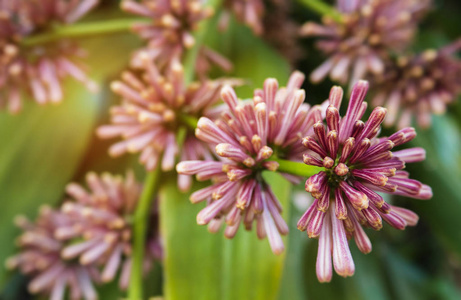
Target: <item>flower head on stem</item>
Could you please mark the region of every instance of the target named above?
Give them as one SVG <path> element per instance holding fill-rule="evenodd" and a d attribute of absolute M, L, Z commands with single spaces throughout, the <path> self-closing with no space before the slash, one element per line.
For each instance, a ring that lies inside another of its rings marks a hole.
<path fill-rule="evenodd" d="M 208 81 L 186 85 L 184 81 L 184 69 L 177 59 L 172 64 L 172 68 L 164 75 L 160 74 L 155 64 L 146 54 L 143 59 L 145 63 L 145 70 L 139 74 L 127 71 L 122 74 L 122 81 L 114 81 L 111 86 L 113 91 L 123 97 L 122 104 L 111 108 L 112 124 L 99 127 L 97 133 L 102 138 L 122 137 L 124 140 L 115 144 L 108 150 L 112 156 L 118 156 L 125 153 L 141 153 L 139 161 L 145 166 L 148 171 L 153 170 L 160 163 L 163 171 L 168 171 L 174 168 L 176 155 L 180 155 L 182 160 L 199 159 L 210 157 L 208 146 L 195 137 L 192 128 L 197 124 L 189 124 L 189 118 L 197 119 L 201 116 L 206 116 L 213 119 L 218 116 L 222 106 L 215 106 L 219 99 L 219 90 L 226 81 L 222 80 Z M 179 176 L 179 187 L 183 190 L 187 190 L 191 183 L 189 176 Z M 183 146 L 178 144 L 178 132 L 182 129 L 187 130 Z M 233 80 L 228 82 L 234 84 Z M 161 162 L 159 160 L 163 153 Z"/>
<path fill-rule="evenodd" d="M 373 105 L 383 105 L 390 111 L 384 123 L 387 127 L 396 124 L 398 128 L 403 128 L 411 125 L 412 118 L 415 118 L 419 126 L 426 128 L 430 126 L 432 114 L 445 114 L 447 104 L 453 102 L 461 91 L 461 61 L 456 57 L 456 53 L 461 49 L 461 39 L 438 50 L 427 50 L 419 54 L 410 56 L 401 56 L 387 65 L 385 71 L 382 75 L 372 77 L 372 84 L 378 92 L 373 99 Z"/>
<path fill-rule="evenodd" d="M 355 268 L 348 245 L 348 239 L 353 237 L 360 251 L 367 253 L 371 251 L 371 244 L 362 227 L 370 227 L 376 230 L 382 229 L 382 219 L 394 227 L 402 230 L 408 225 L 416 225 L 419 216 L 409 210 L 391 205 L 385 202 L 378 192 L 407 196 L 418 199 L 428 199 L 432 197 L 431 187 L 409 178 L 409 173 L 403 170 L 406 163 L 417 162 L 425 159 L 425 151 L 419 147 L 396 151 L 390 150 L 413 139 L 416 135 L 414 128 L 405 128 L 388 137 L 377 138 L 387 110 L 380 107 L 375 108 L 366 122 L 360 121 L 367 107 L 364 100 L 368 87 L 368 83 L 360 80 L 353 88 L 346 115 L 341 118 L 339 112 L 343 92 L 340 87 L 332 87 L 329 99 L 330 104 L 326 111 L 326 127 L 321 121 L 314 125 L 315 135 L 304 138 L 303 143 L 308 150 L 304 155 L 304 162 L 308 165 L 323 167 L 326 169 L 306 180 L 305 189 L 315 198 L 314 202 L 298 222 L 298 229 L 306 231 L 310 238 L 319 238 L 319 246 L 317 260 L 317 278 L 323 282 L 330 281 L 332 276 L 332 257 L 335 271 L 344 277 L 353 275 Z"/>
<path fill-rule="evenodd" d="M 223 221 L 227 224 L 225 236 L 229 238 L 234 237 L 241 223 L 250 231 L 255 221 L 258 238 L 263 238 L 267 236 L 273 252 L 279 255 L 285 249 L 280 235 L 288 234 L 288 228 L 281 215 L 282 207 L 262 175 L 262 171 L 277 171 L 279 163 L 270 159 L 274 156 L 294 159 L 298 157 L 302 148 L 299 137 L 309 133 L 309 129 L 315 121 L 321 119 L 319 107 L 311 108 L 304 103 L 305 91 L 299 89 L 305 77 L 299 72 L 293 72 L 287 86 L 279 89 L 277 79 L 266 79 L 263 90 L 256 90 L 252 101 L 240 101 L 232 87 L 227 86 L 222 89 L 221 96 L 229 109 L 222 112 L 221 117 L 214 122 L 204 116 L 199 120 L 196 132 L 198 138 L 214 147 L 220 161 L 208 160 L 181 161 L 176 168 L 179 174 L 196 175 L 198 180 L 213 179 L 213 185 L 191 194 L 192 203 L 207 201 L 207 206 L 196 216 L 199 225 L 209 224 L 210 232 L 218 231 Z"/>
<path fill-rule="evenodd" d="M 429 0 L 420 1 L 406 0 L 347 1 L 339 0 L 337 4 L 337 10 L 343 15 L 341 23 L 329 17 L 324 17 L 322 25 L 314 22 L 308 22 L 301 28 L 300 35 L 321 38 L 317 43 L 317 47 L 329 58 L 311 73 L 310 79 L 314 82 L 322 81 L 329 73 L 330 78 L 343 84 L 348 82 L 351 86 L 359 80 L 369 74 L 382 74 L 387 60 L 392 53 L 401 52 L 412 41 L 419 20 L 430 4 Z"/>
<path fill-rule="evenodd" d="M 62 250 L 61 255 L 64 260 L 78 259 L 80 265 L 88 265 L 95 264 L 102 266 L 101 281 L 108 282 L 114 280 L 118 270 L 121 270 L 119 284 L 122 289 L 126 289 L 129 282 L 132 260 L 132 244 L 133 228 L 132 219 L 140 197 L 141 186 L 135 179 L 133 172 L 128 172 L 125 179 L 120 176 L 114 176 L 106 173 L 99 176 L 94 173 L 87 173 L 86 180 L 89 188 L 89 192 L 78 184 L 72 183 L 67 186 L 67 192 L 72 199 L 65 202 L 60 210 L 73 222 L 72 226 L 63 226 L 56 229 L 55 236 L 59 239 L 72 239 L 81 240 L 66 245 Z M 153 258 L 159 259 L 161 255 L 161 247 L 158 232 L 151 232 L 146 242 L 146 255 L 144 259 L 144 271 L 149 270 L 152 264 Z M 151 215 L 155 215 L 154 208 Z M 154 228 L 157 224 L 152 224 Z"/>
<path fill-rule="evenodd" d="M 11 113 L 18 113 L 22 107 L 22 96 L 27 95 L 32 96 L 36 102 L 40 104 L 61 102 L 64 94 L 61 81 L 67 77 L 71 77 L 85 84 L 89 89 L 94 90 L 96 87 L 94 83 L 88 79 L 83 69 L 76 61 L 87 54 L 75 44 L 67 40 L 62 40 L 30 46 L 25 45 L 21 42 L 35 35 L 51 29 L 56 22 L 64 25 L 75 22 L 96 5 L 98 0 L 86 0 L 70 1 L 59 0 L 29 1 L 19 0 L 17 1 L 7 1 L 8 3 L 0 7 L 0 26 L 2 30 L 0 34 L 0 97 L 6 100 L 8 108 Z"/>
<path fill-rule="evenodd" d="M 54 210 L 47 206 L 43 206 L 40 210 L 40 214 L 35 222 L 31 222 L 22 216 L 16 217 L 15 223 L 24 231 L 17 239 L 17 244 L 21 248 L 20 253 L 8 259 L 6 263 L 8 268 L 19 269 L 22 273 L 31 277 L 28 287 L 29 291 L 34 294 L 38 293 L 49 296 L 52 300 L 63 300 L 67 289 L 69 290 L 69 298 L 74 299 L 97 300 L 97 294 L 92 282 L 99 283 L 101 276 L 95 264 L 89 264 L 83 265 L 73 260 L 67 260 L 62 258 L 61 253 L 65 246 L 66 241 L 62 239 L 58 239 L 55 234 L 56 230 L 66 227 L 79 226 L 73 222 L 66 215 L 59 211 Z"/>

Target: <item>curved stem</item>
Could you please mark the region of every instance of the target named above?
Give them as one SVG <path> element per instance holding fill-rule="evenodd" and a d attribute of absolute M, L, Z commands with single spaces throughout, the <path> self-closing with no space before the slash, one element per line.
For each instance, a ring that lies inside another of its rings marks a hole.
<path fill-rule="evenodd" d="M 159 160 L 156 168 L 147 174 L 144 184 L 144 186 L 134 217 L 134 223 L 133 250 L 131 274 L 128 295 L 130 300 L 143 300 L 143 291 L 142 284 L 145 243 L 147 232 L 147 228 L 149 213 L 152 205 L 152 201 L 156 194 L 158 189 L 161 176 L 161 164 Z"/>
<path fill-rule="evenodd" d="M 341 23 L 343 21 L 342 16 L 342 14 L 333 7 L 321 0 L 298 0 L 298 2 L 299 2 L 310 9 L 314 12 L 315 12 L 322 16 L 326 16 L 330 17 L 337 22 Z"/>
<path fill-rule="evenodd" d="M 128 19 L 117 19 L 104 21 L 81 23 L 60 26 L 50 31 L 24 38 L 21 42 L 24 46 L 32 46 L 55 41 L 64 38 L 79 37 L 83 37 L 129 31 L 134 22 L 146 21 L 146 19 Z"/>
<path fill-rule="evenodd" d="M 270 160 L 275 161 L 279 164 L 279 168 L 276 170 L 279 172 L 286 173 L 297 176 L 307 177 L 307 178 L 312 176 L 324 170 L 324 168 L 314 166 L 310 166 L 300 162 L 296 162 L 282 159 L 273 157 L 271 157 Z"/>

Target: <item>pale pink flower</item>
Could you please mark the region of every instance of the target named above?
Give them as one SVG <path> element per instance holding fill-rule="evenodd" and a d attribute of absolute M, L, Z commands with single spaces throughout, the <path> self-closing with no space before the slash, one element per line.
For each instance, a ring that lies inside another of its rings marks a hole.
<path fill-rule="evenodd" d="M 80 299 L 91 300 L 95 300 L 98 298 L 92 282 L 100 283 L 100 276 L 99 272 L 94 264 L 82 265 L 75 261 L 65 259 L 61 256 L 61 252 L 65 246 L 66 241 L 61 239 L 56 238 L 55 232 L 59 229 L 65 227 L 75 226 L 76 224 L 61 212 L 53 210 L 49 207 L 42 207 L 39 215 L 37 219 L 34 223 L 29 222 L 26 218 L 21 216 L 16 218 L 16 223 L 24 232 L 17 238 L 17 243 L 20 248 L 19 254 L 9 258 L 6 263 L 8 268 L 17 269 L 24 274 L 30 276 L 31 280 L 28 285 L 28 289 L 31 293 L 35 294 L 39 293 L 48 297 L 52 300 L 58 300 L 69 299 L 76 300 Z M 65 298 L 66 290 L 68 290 L 68 298 Z"/>
<path fill-rule="evenodd" d="M 378 91 L 372 101 L 373 105 L 384 105 L 389 111 L 388 118 L 383 122 L 387 127 L 396 124 L 398 128 L 403 128 L 411 125 L 414 118 L 421 127 L 430 127 L 432 114 L 445 114 L 446 106 L 457 98 L 461 91 L 461 61 L 455 56 L 461 47 L 461 40 L 457 41 L 438 50 L 427 50 L 419 54 L 410 56 L 401 56 L 395 61 L 390 62 L 381 76 L 372 77 L 373 88 Z"/>
<path fill-rule="evenodd" d="M 64 240 L 73 240 L 72 244 L 68 242 L 61 251 L 61 257 L 66 260 L 77 260 L 82 266 L 95 265 L 102 267 L 101 282 L 112 282 L 119 271 L 119 285 L 122 290 L 128 287 L 132 263 L 133 216 L 138 204 L 142 186 L 136 181 L 133 172 L 127 172 L 126 178 L 105 173 L 100 176 L 94 173 L 88 173 L 86 179 L 89 189 L 87 190 L 79 184 L 72 183 L 67 186 L 66 190 L 71 199 L 66 200 L 61 210 L 72 222 L 69 227 L 64 225 L 56 228 L 55 237 Z M 146 250 L 144 260 L 144 271 L 147 272 L 151 267 L 154 259 L 159 259 L 161 255 L 161 246 L 158 231 L 151 230 L 146 242 Z M 152 229 L 156 229 L 158 224 L 148 224 Z M 156 214 L 155 209 L 152 214 Z"/>
<path fill-rule="evenodd" d="M 19 0 L 15 1 L 5 0 L 0 0 L 0 47 L 0 104 L 7 105 L 10 113 L 17 113 L 22 109 L 22 98 L 29 94 L 39 104 L 62 102 L 64 95 L 62 88 L 62 80 L 67 77 L 71 77 L 83 83 L 91 90 L 95 90 L 95 84 L 87 78 L 82 66 L 78 63 L 79 59 L 87 54 L 75 44 L 65 40 L 61 40 L 32 46 L 25 45 L 21 42 L 42 32 L 46 32 L 51 23 L 61 23 L 61 26 L 75 22 L 97 4 L 98 0 L 83 0 L 73 1 L 55 0 L 33 1 Z"/>
<path fill-rule="evenodd" d="M 301 28 L 300 35 L 320 38 L 316 45 L 328 59 L 313 71 L 310 77 L 311 81 L 316 82 L 322 81 L 328 74 L 332 80 L 345 84 L 349 82 L 350 86 L 369 74 L 382 74 L 386 63 L 391 54 L 401 52 L 411 43 L 415 34 L 419 20 L 430 5 L 430 0 L 417 1 L 411 0 L 338 0 L 336 6 L 342 17 L 342 23 L 327 17 L 323 18 L 323 25 L 312 22 L 308 22 Z"/>
<path fill-rule="evenodd" d="M 99 127 L 97 133 L 102 138 L 121 137 L 123 140 L 112 145 L 109 150 L 110 155 L 117 156 L 127 153 L 140 153 L 140 162 L 149 170 L 154 170 L 159 163 L 163 171 L 173 170 L 175 161 L 178 155 L 182 160 L 190 160 L 206 158 L 210 156 L 208 146 L 195 138 L 193 130 L 184 118 L 191 117 L 197 119 L 202 116 L 213 118 L 219 115 L 220 107 L 215 105 L 219 100 L 219 91 L 224 81 L 205 81 L 186 85 L 184 81 L 184 71 L 182 65 L 176 60 L 165 75 L 161 75 L 155 65 L 146 55 L 144 59 L 146 70 L 139 75 L 127 71 L 122 74 L 123 81 L 114 81 L 111 86 L 113 91 L 124 98 L 122 103 L 111 109 L 112 119 L 112 124 Z M 178 183 L 181 190 L 187 190 L 191 184 L 190 176 L 179 176 Z M 186 131 L 184 145 L 178 145 L 177 135 L 181 129 Z"/>

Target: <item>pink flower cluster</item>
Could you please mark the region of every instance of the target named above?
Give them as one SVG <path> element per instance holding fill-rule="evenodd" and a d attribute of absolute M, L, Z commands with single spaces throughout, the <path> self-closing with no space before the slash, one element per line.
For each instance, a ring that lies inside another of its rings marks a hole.
<path fill-rule="evenodd" d="M 64 94 L 61 81 L 67 77 L 72 77 L 86 85 L 89 89 L 93 90 L 97 87 L 92 81 L 88 79 L 82 67 L 77 61 L 86 55 L 85 51 L 72 42 L 65 40 L 59 40 L 55 42 L 43 43 L 29 46 L 23 42 L 48 28 L 51 23 L 57 22 L 63 24 L 74 23 L 97 4 L 98 0 L 80 0 L 76 1 L 54 0 L 35 1 L 21 0 L 2 0 L 0 4 L 0 60 L 0 96 L 3 106 L 7 105 L 10 113 L 17 113 L 21 110 L 23 97 L 30 96 L 39 104 L 54 103 L 62 102 Z"/>
<path fill-rule="evenodd" d="M 380 126 L 386 116 L 386 109 L 379 107 L 375 108 L 366 122 L 360 121 L 367 107 L 364 100 L 368 87 L 368 82 L 360 81 L 353 88 L 346 114 L 341 118 L 339 113 L 343 92 L 340 87 L 333 87 L 330 94 L 326 117 L 327 128 L 321 121 L 314 125 L 315 135 L 303 138 L 303 145 L 309 150 L 304 156 L 304 162 L 309 165 L 323 167 L 324 170 L 306 180 L 305 188 L 315 198 L 314 202 L 298 222 L 298 229 L 306 231 L 309 237 L 319 238 L 319 245 L 317 261 L 317 275 L 320 282 L 330 281 L 332 276 L 332 258 L 335 271 L 342 276 L 352 276 L 355 268 L 348 245 L 348 238 L 354 238 L 358 248 L 364 253 L 371 252 L 371 243 L 361 226 L 370 227 L 376 230 L 382 229 L 382 219 L 397 229 L 403 229 L 408 225 L 415 225 L 418 220 L 417 215 L 409 210 L 387 204 L 379 193 L 401 195 L 418 199 L 428 199 L 432 197 L 431 187 L 409 178 L 409 172 L 403 171 L 405 164 L 425 160 L 425 151 L 420 148 L 413 148 L 391 152 L 391 150 L 413 139 L 416 135 L 414 128 L 405 128 L 388 137 L 378 138 Z"/>
<path fill-rule="evenodd" d="M 49 294 L 53 300 L 64 299 L 67 286 L 71 299 L 98 299 L 92 283 L 98 284 L 113 281 L 118 272 L 120 289 L 126 289 L 130 279 L 133 226 L 131 221 L 138 202 L 142 186 L 137 183 L 132 172 L 128 172 L 125 180 L 120 176 L 114 176 L 106 173 L 99 176 L 94 173 L 89 173 L 86 178 L 89 189 L 88 191 L 79 184 L 72 183 L 67 186 L 67 192 L 71 199 L 65 201 L 60 210 L 53 210 L 48 207 L 43 208 L 36 222 L 31 223 L 21 216 L 16 221 L 24 232 L 19 239 L 20 253 L 8 259 L 7 266 L 11 268 L 17 268 L 33 277 L 29 287 L 30 292 Z M 146 241 L 146 254 L 144 258 L 144 270 L 149 271 L 154 259 L 160 259 L 162 255 L 162 248 L 158 230 L 152 230 Z M 156 229 L 158 220 L 155 206 L 151 213 L 151 228 Z"/>

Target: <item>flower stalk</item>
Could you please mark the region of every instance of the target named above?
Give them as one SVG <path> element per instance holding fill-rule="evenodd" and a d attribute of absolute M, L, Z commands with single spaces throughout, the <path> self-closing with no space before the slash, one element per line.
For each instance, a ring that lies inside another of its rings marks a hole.
<path fill-rule="evenodd" d="M 107 21 L 89 22 L 55 27 L 52 31 L 31 36 L 21 40 L 21 44 L 25 46 L 33 46 L 56 41 L 63 38 L 73 38 L 84 37 L 129 31 L 133 23 L 143 21 L 146 19 L 133 18 L 129 19 L 125 18 L 123 19 L 116 19 Z"/>
<path fill-rule="evenodd" d="M 157 193 L 161 176 L 161 168 L 159 163 L 156 168 L 147 174 L 144 184 L 144 187 L 134 217 L 133 256 L 132 269 L 128 293 L 129 300 L 138 300 L 143 299 L 142 276 L 143 278 L 143 266 L 145 247 L 145 243 L 147 232 L 148 217 L 151 208 L 152 202 Z"/>
<path fill-rule="evenodd" d="M 270 158 L 271 160 L 276 162 L 280 165 L 279 166 L 277 170 L 279 172 L 286 173 L 297 176 L 301 176 L 307 178 L 308 178 L 314 175 L 323 170 L 324 170 L 324 168 L 313 166 L 309 166 L 301 162 L 297 162 L 288 160 L 281 159 L 274 156 Z"/>
<path fill-rule="evenodd" d="M 128 294 L 129 300 L 138 300 L 143 299 L 143 290 L 142 283 L 144 250 L 145 246 L 145 240 L 147 229 L 147 220 L 151 203 L 157 192 L 161 175 L 161 164 L 158 164 L 154 170 L 148 173 L 144 184 L 144 188 L 134 219 L 134 237 L 132 275 Z M 189 50 L 185 59 L 185 69 L 184 76 L 186 85 L 193 81 L 195 73 L 195 62 L 209 26 L 209 20 L 202 21 L 195 35 L 195 45 Z M 198 120 L 192 117 L 181 114 L 180 117 L 186 126 L 192 128 L 196 129 Z M 182 127 L 177 134 L 178 140 L 178 146 L 181 147 L 184 142 L 186 134 L 186 128 Z M 210 0 L 207 4 L 215 9 L 221 5 L 222 0 Z M 119 24 L 121 30 L 123 26 Z"/>
<path fill-rule="evenodd" d="M 298 0 L 298 2 L 309 8 L 312 11 L 322 16 L 326 16 L 330 17 L 335 21 L 340 23 L 344 21 L 343 20 L 341 13 L 339 12 L 333 7 L 321 0 Z"/>

